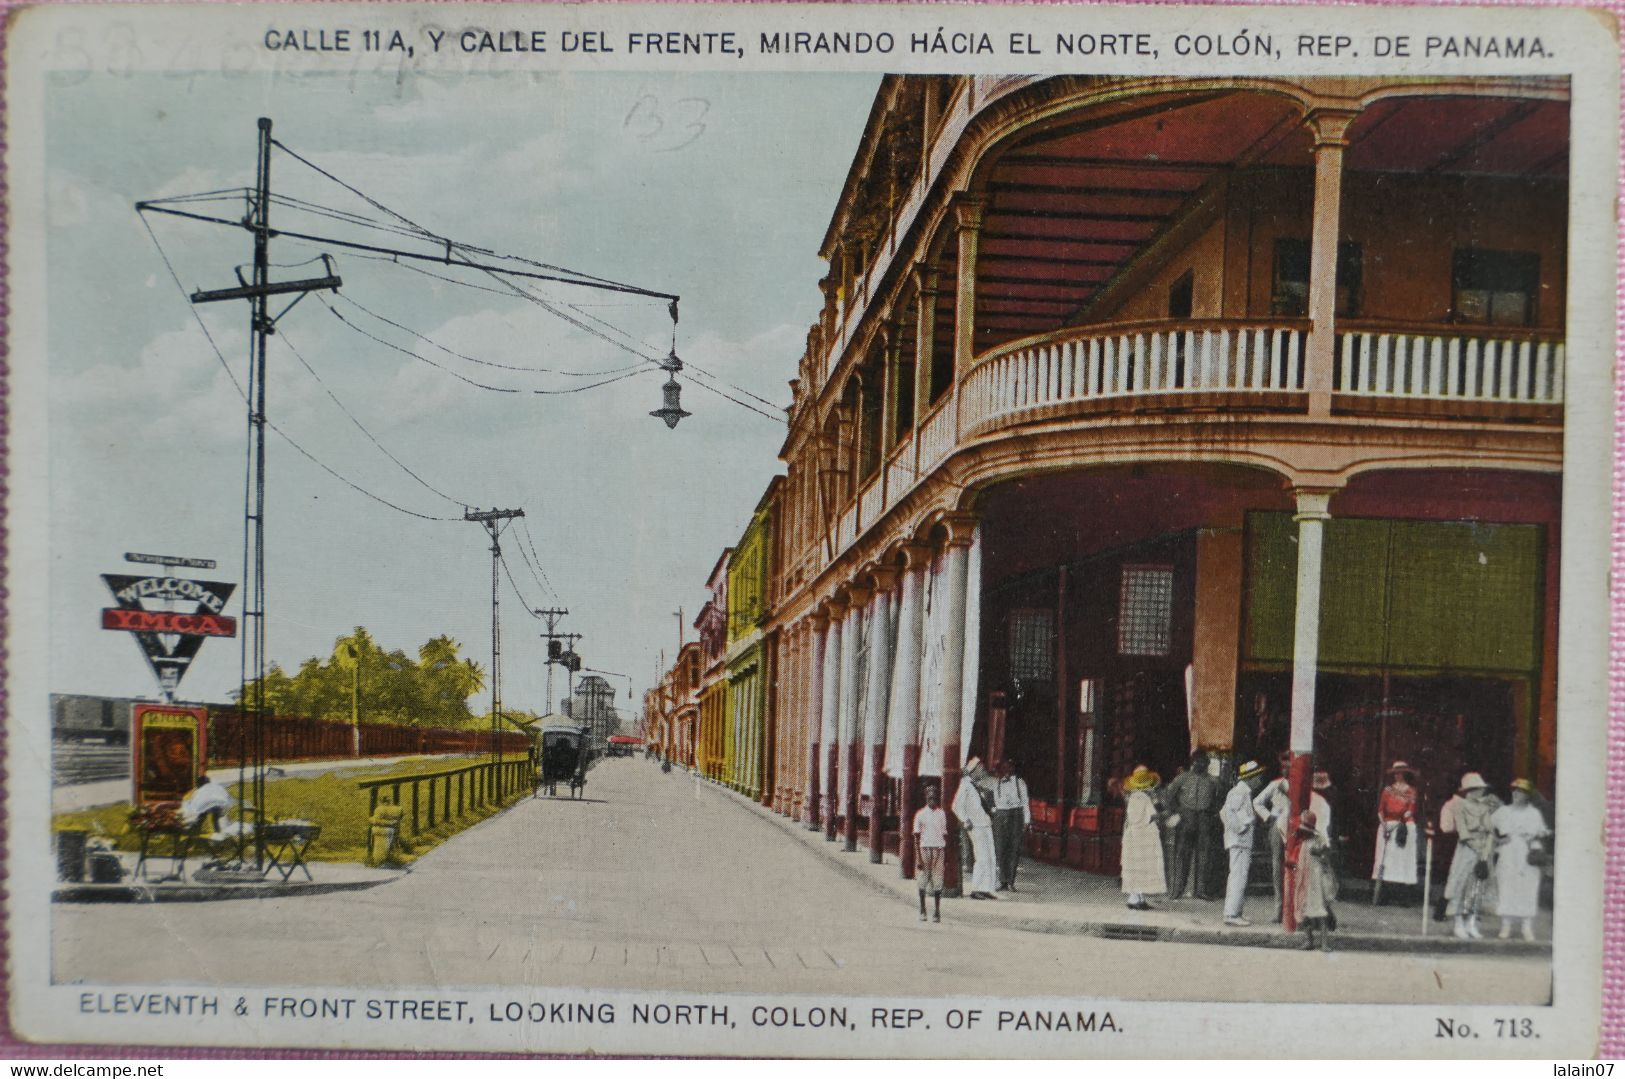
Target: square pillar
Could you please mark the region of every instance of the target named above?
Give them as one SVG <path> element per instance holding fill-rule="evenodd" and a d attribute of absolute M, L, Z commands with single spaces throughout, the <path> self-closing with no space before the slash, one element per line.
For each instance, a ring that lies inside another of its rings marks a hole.
<path fill-rule="evenodd" d="M 1335 348 L 1336 275 L 1340 234 L 1341 187 L 1347 128 L 1358 113 L 1338 110 L 1317 110 L 1307 118 L 1314 140 L 1315 180 L 1311 240 L 1308 312 L 1311 322 L 1305 369 L 1305 382 L 1310 416 L 1329 417 L 1334 380 Z"/>
<path fill-rule="evenodd" d="M 954 375 L 956 382 L 969 368 L 975 356 L 974 332 L 975 288 L 980 231 L 982 227 L 985 201 L 979 198 L 966 198 L 955 204 L 958 229 L 958 250 L 957 254 L 954 353 Z"/>

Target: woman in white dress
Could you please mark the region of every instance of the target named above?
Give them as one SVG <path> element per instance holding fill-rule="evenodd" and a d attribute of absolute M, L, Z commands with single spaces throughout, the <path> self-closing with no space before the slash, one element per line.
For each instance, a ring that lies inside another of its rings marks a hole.
<path fill-rule="evenodd" d="M 1147 895 L 1164 895 L 1167 891 L 1163 845 L 1157 809 L 1151 793 L 1160 783 L 1159 774 L 1140 765 L 1122 784 L 1126 805 L 1121 854 L 1122 891 L 1126 894 L 1128 908 L 1138 910 L 1151 910 Z"/>
<path fill-rule="evenodd" d="M 1512 783 L 1511 804 L 1500 807 L 1490 817 L 1489 822 L 1495 833 L 1496 855 L 1497 912 L 1501 920 L 1499 938 L 1509 939 L 1514 919 L 1521 920 L 1521 932 L 1525 940 L 1534 940 L 1533 920 L 1538 913 L 1541 867 L 1530 862 L 1530 852 L 1541 850 L 1550 833 L 1544 817 L 1533 803 L 1534 785 L 1528 779 L 1518 779 Z"/>

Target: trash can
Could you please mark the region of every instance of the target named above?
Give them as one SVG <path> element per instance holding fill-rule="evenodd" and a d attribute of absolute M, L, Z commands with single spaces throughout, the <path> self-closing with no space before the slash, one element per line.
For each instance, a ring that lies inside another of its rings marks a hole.
<path fill-rule="evenodd" d="M 89 834 L 87 830 L 64 830 L 56 833 L 56 850 L 57 880 L 67 882 L 83 882 L 85 874 L 85 859 L 87 842 Z"/>

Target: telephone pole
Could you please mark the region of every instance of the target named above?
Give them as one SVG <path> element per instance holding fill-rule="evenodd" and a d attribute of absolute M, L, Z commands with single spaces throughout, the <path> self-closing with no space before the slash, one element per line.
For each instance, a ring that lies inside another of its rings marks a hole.
<path fill-rule="evenodd" d="M 546 620 L 548 630 L 541 636 L 548 641 L 546 688 L 546 708 L 548 713 L 552 712 L 554 705 L 552 693 L 553 693 L 552 673 L 554 662 L 551 642 L 558 636 L 555 632 L 558 621 L 569 614 L 568 609 L 559 608 L 535 609 L 535 615 Z"/>
<path fill-rule="evenodd" d="M 498 764 L 502 761 L 501 742 L 501 701 L 500 678 L 501 637 L 499 615 L 499 588 L 501 551 L 499 537 L 506 521 L 525 516 L 523 509 L 494 509 L 487 511 L 465 510 L 464 520 L 480 523 L 491 538 L 492 570 L 492 656 L 490 673 L 492 697 L 491 725 L 493 736 L 492 751 L 494 759 Z"/>
<path fill-rule="evenodd" d="M 343 281 L 333 274 L 330 259 L 322 255 L 327 272 L 323 277 L 272 283 L 269 273 L 272 121 L 263 117 L 258 120 L 256 179 L 248 214 L 242 223 L 253 235 L 252 279 L 245 282 L 239 272 L 239 287 L 195 291 L 190 298 L 194 304 L 246 299 L 250 304 L 250 348 L 247 399 L 248 455 L 251 480 L 245 485 L 244 588 L 243 634 L 241 638 L 240 681 L 245 698 L 238 703 L 248 722 L 239 725 L 238 820 L 263 823 L 265 803 L 265 700 L 267 591 L 265 577 L 266 383 L 267 345 L 277 322 L 310 291 L 339 288 Z M 269 313 L 269 296 L 293 293 L 294 299 L 274 317 Z M 255 869 L 263 868 L 265 851 L 262 828 L 255 828 Z M 247 855 L 240 846 L 239 857 Z"/>

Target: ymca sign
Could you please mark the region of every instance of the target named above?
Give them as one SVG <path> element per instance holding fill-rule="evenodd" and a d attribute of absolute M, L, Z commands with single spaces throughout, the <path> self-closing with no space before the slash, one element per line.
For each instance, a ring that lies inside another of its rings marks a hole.
<path fill-rule="evenodd" d="M 206 637 L 235 637 L 236 619 L 222 613 L 236 586 L 231 583 L 195 580 L 166 575 L 143 576 L 116 574 L 102 574 L 118 606 L 102 610 L 102 629 L 133 632 L 163 692 L 171 697 Z M 162 603 L 162 608 L 149 607 L 149 603 Z M 189 605 L 191 609 L 176 609 L 176 605 Z"/>

